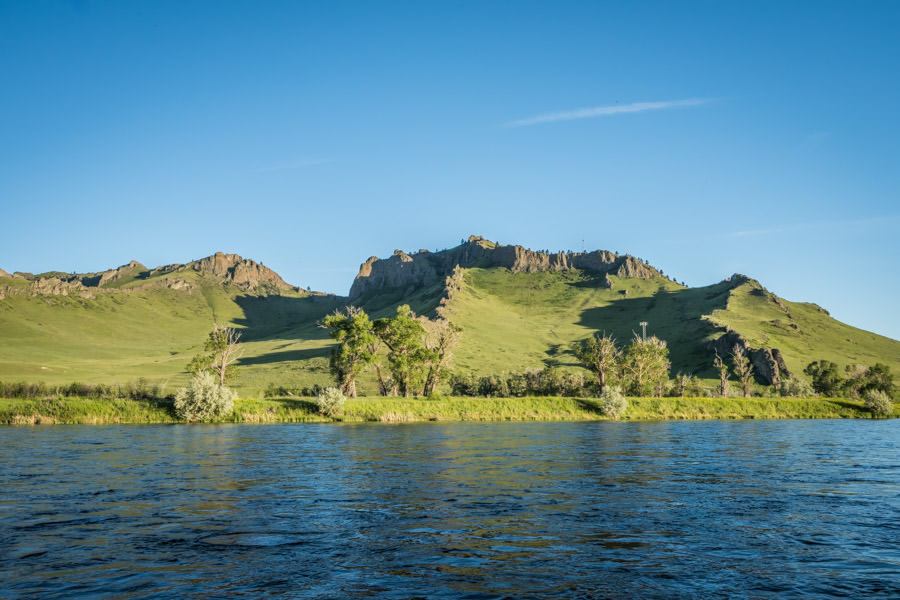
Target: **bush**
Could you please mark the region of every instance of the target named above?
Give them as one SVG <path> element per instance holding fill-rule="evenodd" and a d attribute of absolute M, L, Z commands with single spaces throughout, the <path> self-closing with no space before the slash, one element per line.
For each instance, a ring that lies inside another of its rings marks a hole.
<path fill-rule="evenodd" d="M 864 405 L 865 409 L 869 410 L 874 416 L 889 416 L 893 414 L 893 406 L 890 396 L 881 390 L 869 390 L 865 395 Z"/>
<path fill-rule="evenodd" d="M 192 378 L 188 387 L 179 389 L 175 395 L 174 406 L 176 414 L 179 418 L 189 421 L 208 421 L 228 415 L 233 410 L 235 394 L 228 388 L 220 385 L 216 379 L 211 373 L 204 371 L 199 373 Z"/>
<path fill-rule="evenodd" d="M 333 418 L 342 414 L 345 402 L 345 395 L 337 388 L 333 387 L 329 387 L 322 390 L 316 398 L 316 405 L 320 414 Z"/>
<path fill-rule="evenodd" d="M 617 420 L 623 416 L 627 408 L 627 400 L 618 387 L 607 386 L 600 397 L 600 411 L 603 415 L 611 418 Z"/>
<path fill-rule="evenodd" d="M 791 377 L 784 380 L 781 384 L 780 391 L 781 396 L 790 397 L 804 397 L 808 398 L 816 395 L 812 387 L 808 381 L 802 378 L 796 377 Z"/>

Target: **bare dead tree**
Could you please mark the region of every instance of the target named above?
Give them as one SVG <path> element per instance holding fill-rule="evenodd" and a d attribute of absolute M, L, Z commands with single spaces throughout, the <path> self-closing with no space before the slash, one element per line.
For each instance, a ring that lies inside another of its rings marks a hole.
<path fill-rule="evenodd" d="M 720 379 L 719 388 L 719 397 L 726 397 L 728 394 L 728 368 L 716 349 L 715 358 L 713 362 L 714 367 L 718 370 Z"/>
<path fill-rule="evenodd" d="M 734 373 L 738 378 L 741 383 L 742 391 L 744 397 L 748 397 L 750 394 L 752 383 L 754 369 L 749 357 L 748 357 L 744 348 L 739 344 L 735 344 L 731 353 Z"/>

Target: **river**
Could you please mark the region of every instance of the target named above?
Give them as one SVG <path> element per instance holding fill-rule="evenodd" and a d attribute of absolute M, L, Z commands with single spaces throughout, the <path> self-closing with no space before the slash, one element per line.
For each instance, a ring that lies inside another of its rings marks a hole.
<path fill-rule="evenodd" d="M 222 425 L 2 427 L 0 435 L 0 597 L 205 598 L 209 597 L 360 598 L 785 597 L 900 596 L 900 420 L 636 423 L 538 423 L 378 425 Z"/>

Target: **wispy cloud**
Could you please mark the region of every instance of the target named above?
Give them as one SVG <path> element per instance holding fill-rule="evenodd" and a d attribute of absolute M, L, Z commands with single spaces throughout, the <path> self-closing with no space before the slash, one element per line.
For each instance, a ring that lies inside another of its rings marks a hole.
<path fill-rule="evenodd" d="M 810 222 L 798 223 L 776 227 L 737 231 L 724 234 L 726 237 L 737 238 L 769 235 L 787 233 L 808 230 L 813 230 L 837 227 L 873 226 L 891 223 L 900 219 L 900 215 L 885 215 L 875 217 L 867 218 Z"/>
<path fill-rule="evenodd" d="M 326 159 L 303 159 L 272 165 L 255 169 L 252 172 L 257 174 L 299 169 L 319 165 L 327 164 L 333 161 Z"/>
<path fill-rule="evenodd" d="M 632 103 L 633 104 L 619 104 L 578 109 L 544 114 L 513 121 L 503 125 L 507 127 L 518 127 L 569 120 L 581 119 L 622 114 L 629 114 L 668 109 L 694 107 L 710 103 L 714 100 L 710 98 L 692 98 L 682 100 Z"/>

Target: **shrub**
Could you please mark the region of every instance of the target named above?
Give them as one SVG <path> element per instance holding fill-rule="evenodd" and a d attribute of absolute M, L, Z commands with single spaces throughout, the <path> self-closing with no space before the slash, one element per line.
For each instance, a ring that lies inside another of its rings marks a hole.
<path fill-rule="evenodd" d="M 316 398 L 316 405 L 320 414 L 333 418 L 342 414 L 345 402 L 345 397 L 341 390 L 335 387 L 328 387 L 321 391 Z"/>
<path fill-rule="evenodd" d="M 790 397 L 812 397 L 816 395 L 812 387 L 808 381 L 802 378 L 796 377 L 791 377 L 784 380 L 781 385 L 780 390 L 781 396 Z"/>
<path fill-rule="evenodd" d="M 176 414 L 179 418 L 189 421 L 208 421 L 228 415 L 233 410 L 235 394 L 228 388 L 220 385 L 216 379 L 211 373 L 204 371 L 199 373 L 192 378 L 188 387 L 179 389 L 175 395 L 174 406 Z"/>
<path fill-rule="evenodd" d="M 627 400 L 618 387 L 607 386 L 600 397 L 600 411 L 603 415 L 611 418 L 617 420 L 623 416 L 627 408 Z"/>
<path fill-rule="evenodd" d="M 874 416 L 889 416 L 893 414 L 893 406 L 890 396 L 881 390 L 869 390 L 865 395 L 864 405 L 865 409 L 869 410 Z"/>

